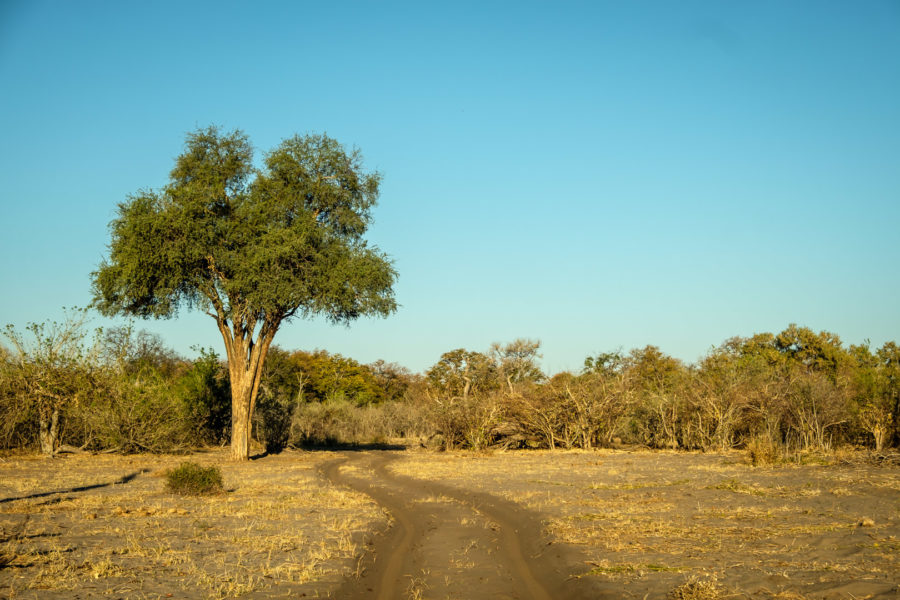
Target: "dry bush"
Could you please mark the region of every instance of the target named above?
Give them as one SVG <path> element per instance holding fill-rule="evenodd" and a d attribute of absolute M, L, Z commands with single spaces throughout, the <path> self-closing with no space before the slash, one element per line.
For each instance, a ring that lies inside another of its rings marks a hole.
<path fill-rule="evenodd" d="M 766 435 L 757 435 L 748 442 L 746 448 L 750 463 L 754 466 L 766 466 L 778 464 L 784 460 L 784 450 L 781 444 L 776 442 Z"/>
<path fill-rule="evenodd" d="M 440 436 L 442 449 L 466 448 L 483 449 L 491 445 L 495 439 L 495 429 L 503 420 L 504 411 L 501 394 L 485 393 L 466 397 L 435 398 L 431 401 L 428 412 L 435 434 Z"/>
<path fill-rule="evenodd" d="M 692 576 L 689 580 L 670 591 L 665 598 L 668 600 L 720 600 L 727 596 L 723 587 L 717 583 L 714 579 L 702 580 Z"/>
<path fill-rule="evenodd" d="M 174 452 L 186 450 L 197 442 L 194 426 L 185 405 L 171 390 L 171 384 L 157 372 L 148 371 L 134 376 L 125 376 L 115 373 L 107 373 L 92 399 L 77 406 L 72 412 L 82 429 L 84 438 L 81 444 L 96 449 L 110 449 L 122 452 Z"/>
<path fill-rule="evenodd" d="M 834 445 L 835 436 L 841 437 L 840 427 L 847 423 L 850 419 L 847 394 L 833 381 L 827 375 L 819 373 L 804 373 L 793 376 L 788 389 L 787 414 L 787 423 L 799 442 L 801 449 L 830 450 Z"/>
<path fill-rule="evenodd" d="M 23 448 L 33 446 L 37 443 L 38 435 L 38 419 L 32 403 L 23 400 L 22 396 L 16 393 L 10 381 L 3 376 L 3 369 L 4 365 L 0 365 L 0 449 Z"/>

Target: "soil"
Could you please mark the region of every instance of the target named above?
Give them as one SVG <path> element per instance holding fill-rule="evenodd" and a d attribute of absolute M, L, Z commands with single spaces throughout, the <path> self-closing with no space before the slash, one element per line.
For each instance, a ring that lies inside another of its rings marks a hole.
<path fill-rule="evenodd" d="M 594 598 L 589 581 L 574 578 L 572 555 L 562 546 L 548 541 L 542 534 L 541 517 L 511 502 L 486 493 L 395 475 L 387 467 L 401 457 L 395 453 L 368 453 L 361 456 L 349 455 L 324 467 L 321 472 L 333 483 L 346 485 L 373 498 L 390 513 L 394 520 L 392 529 L 371 544 L 363 570 L 358 578 L 348 580 L 335 594 L 337 598 L 390 600 L 405 597 L 523 599 L 540 600 Z"/>
<path fill-rule="evenodd" d="M 710 454 L 641 451 L 448 453 L 373 450 L 338 452 L 287 452 L 236 465 L 219 450 L 185 457 L 131 456 L 73 456 L 52 460 L 29 456 L 0 456 L 0 598 L 276 598 L 325 597 L 353 599 L 654 599 L 777 598 L 782 600 L 900 598 L 900 469 L 894 461 L 876 465 L 869 455 L 833 456 L 819 463 L 752 468 L 740 453 Z M 163 472 L 185 460 L 221 467 L 228 492 L 214 497 L 179 497 L 165 491 Z"/>

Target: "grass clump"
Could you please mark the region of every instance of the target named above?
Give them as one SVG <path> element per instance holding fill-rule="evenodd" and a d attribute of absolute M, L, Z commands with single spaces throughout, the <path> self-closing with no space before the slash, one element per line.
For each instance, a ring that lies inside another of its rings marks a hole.
<path fill-rule="evenodd" d="M 182 495 L 209 495 L 224 492 L 221 470 L 217 466 L 206 467 L 190 462 L 185 462 L 175 468 L 166 471 L 166 487 L 171 492 Z"/>
<path fill-rule="evenodd" d="M 666 597 L 666 600 L 719 600 L 726 597 L 724 589 L 713 580 L 700 580 L 692 576 L 689 580 L 670 591 Z"/>
<path fill-rule="evenodd" d="M 708 486 L 707 489 L 726 490 L 736 493 L 757 496 L 764 496 L 769 495 L 768 491 L 755 485 L 749 485 L 741 482 L 734 478 L 730 478 L 722 481 L 713 486 Z"/>

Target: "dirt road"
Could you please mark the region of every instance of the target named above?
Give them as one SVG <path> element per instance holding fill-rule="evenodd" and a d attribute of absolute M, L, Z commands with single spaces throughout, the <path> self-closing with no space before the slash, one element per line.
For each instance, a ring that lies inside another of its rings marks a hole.
<path fill-rule="evenodd" d="M 389 513 L 392 519 L 391 527 L 373 541 L 360 564 L 356 577 L 349 579 L 334 597 L 346 599 L 396 600 L 402 598 L 554 600 L 563 599 L 597 598 L 597 591 L 589 589 L 589 582 L 571 577 L 579 559 L 569 554 L 564 546 L 549 543 L 543 537 L 540 517 L 510 502 L 492 495 L 400 476 L 391 472 L 387 466 L 401 456 L 395 451 L 349 452 L 321 469 L 323 476 L 336 484 L 346 486 L 369 495 Z"/>

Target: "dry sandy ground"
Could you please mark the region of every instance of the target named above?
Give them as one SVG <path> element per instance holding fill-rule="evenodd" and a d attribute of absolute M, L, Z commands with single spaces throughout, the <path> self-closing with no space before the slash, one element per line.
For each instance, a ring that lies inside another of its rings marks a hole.
<path fill-rule="evenodd" d="M 580 550 L 582 564 L 573 567 L 594 583 L 595 598 L 736 598 L 829 599 L 900 598 L 900 468 L 873 466 L 858 456 L 838 465 L 750 467 L 741 454 L 717 454 L 602 451 L 598 452 L 530 452 L 491 455 L 431 454 L 411 457 L 392 465 L 396 473 L 468 489 L 482 490 L 506 498 L 542 516 L 547 537 Z"/>
<path fill-rule="evenodd" d="M 832 599 L 900 598 L 900 467 L 872 465 L 859 456 L 839 464 L 753 468 L 740 455 L 610 451 L 589 452 L 432 453 L 408 451 L 330 452 L 288 452 L 237 465 L 218 452 L 191 455 L 192 462 L 221 465 L 228 493 L 209 498 L 182 498 L 166 492 L 160 472 L 183 461 L 183 457 L 70 456 L 53 461 L 29 456 L 0 458 L 0 541 L 0 598 L 285 598 L 289 597 L 463 599 L 671 598 L 677 600 L 728 598 Z"/>
<path fill-rule="evenodd" d="M 240 464 L 229 462 L 226 452 L 212 452 L 183 457 L 142 455 L 128 457 L 71 455 L 51 460 L 36 457 L 0 459 L 0 527 L 15 538 L 0 546 L 10 562 L 0 570 L 0 598 L 153 598 L 304 597 L 335 587 L 353 570 L 365 536 L 386 526 L 387 517 L 369 497 L 324 483 L 315 469 L 333 457 L 323 453 L 286 453 Z M 210 497 L 180 497 L 166 491 L 163 472 L 187 459 L 203 465 L 220 465 L 227 493 Z"/>

